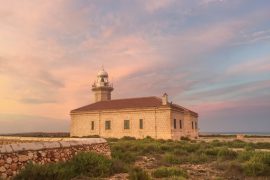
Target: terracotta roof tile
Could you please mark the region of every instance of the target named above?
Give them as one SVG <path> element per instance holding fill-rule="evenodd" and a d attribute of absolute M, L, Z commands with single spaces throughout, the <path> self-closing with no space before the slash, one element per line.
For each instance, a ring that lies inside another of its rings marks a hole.
<path fill-rule="evenodd" d="M 71 113 L 82 112 L 94 111 L 103 110 L 107 110 L 114 109 L 112 110 L 118 109 L 137 108 L 157 107 L 163 106 L 162 105 L 162 100 L 159 98 L 154 96 L 152 97 L 145 97 L 135 98 L 119 99 L 107 101 L 101 101 L 91 104 L 81 107 L 77 109 L 72 110 Z M 196 116 L 198 116 L 198 114 L 183 107 L 176 104 L 169 103 L 168 105 L 171 107 L 176 108 L 183 110 L 186 110 L 190 112 Z"/>
<path fill-rule="evenodd" d="M 88 111 L 101 110 L 116 109 L 135 108 L 155 107 L 158 107 L 162 105 L 162 101 L 160 98 L 156 97 L 143 97 L 139 98 L 135 98 L 123 99 L 119 99 L 107 101 L 102 101 L 91 104 L 81 107 L 77 109 L 72 110 L 71 113 L 76 112 Z"/>

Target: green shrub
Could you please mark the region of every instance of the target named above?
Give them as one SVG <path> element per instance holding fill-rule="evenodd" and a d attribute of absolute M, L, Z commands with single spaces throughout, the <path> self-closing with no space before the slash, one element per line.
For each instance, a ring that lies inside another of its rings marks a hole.
<path fill-rule="evenodd" d="M 270 149 L 270 143 L 266 142 L 259 142 L 255 144 L 254 143 L 254 147 L 257 149 Z"/>
<path fill-rule="evenodd" d="M 157 169 L 152 172 L 152 176 L 156 178 L 160 178 L 177 177 L 183 177 L 187 178 L 187 172 L 181 169 L 173 167 L 161 167 Z"/>
<path fill-rule="evenodd" d="M 188 162 L 191 163 L 198 164 L 203 163 L 208 161 L 208 158 L 206 154 L 204 153 L 196 153 L 196 154 L 194 153 L 190 155 L 188 159 Z"/>
<path fill-rule="evenodd" d="M 186 136 L 181 136 L 180 140 L 189 141 L 190 141 L 190 138 Z"/>
<path fill-rule="evenodd" d="M 244 171 L 246 175 L 251 176 L 269 176 L 270 174 L 270 153 L 258 152 L 259 153 L 254 153 L 252 157 L 245 163 L 244 167 Z"/>
<path fill-rule="evenodd" d="M 170 146 L 166 144 L 162 144 L 160 147 L 161 151 L 165 152 L 168 151 L 172 150 L 173 148 Z"/>
<path fill-rule="evenodd" d="M 182 163 L 187 162 L 187 157 L 185 156 L 184 158 L 180 159 L 180 157 L 170 153 L 168 153 L 164 155 L 163 158 L 163 162 L 170 164 L 178 164 Z"/>
<path fill-rule="evenodd" d="M 186 150 L 178 148 L 177 149 L 173 149 L 173 153 L 174 155 L 183 156 L 188 156 L 189 154 Z"/>
<path fill-rule="evenodd" d="M 106 157 L 92 152 L 87 152 L 89 153 L 79 153 L 78 155 L 74 156 L 70 162 L 70 165 L 74 172 L 77 174 L 85 175 L 89 177 L 104 177 L 109 176 L 111 172 L 112 162 L 111 160 Z"/>
<path fill-rule="evenodd" d="M 135 137 L 125 136 L 120 139 L 125 140 L 136 140 L 136 138 Z"/>
<path fill-rule="evenodd" d="M 219 152 L 218 153 L 218 158 L 225 160 L 231 160 L 236 158 L 237 156 L 237 152 L 233 151 L 234 150 L 230 150 L 227 148 L 220 148 Z"/>
<path fill-rule="evenodd" d="M 194 152 L 195 152 L 199 150 L 200 148 L 200 144 L 195 144 L 187 143 L 189 144 L 182 145 L 182 148 L 188 152 L 191 152 L 189 153 Z"/>
<path fill-rule="evenodd" d="M 254 151 L 255 149 L 253 145 L 247 144 L 249 145 L 247 145 L 243 148 L 247 151 Z"/>
<path fill-rule="evenodd" d="M 83 138 L 100 138 L 100 136 L 98 135 L 90 135 L 86 136 L 83 136 Z"/>
<path fill-rule="evenodd" d="M 134 180 L 150 180 L 150 178 L 148 174 L 140 168 L 138 167 L 133 167 L 135 168 L 130 169 L 129 174 L 129 179 Z"/>
<path fill-rule="evenodd" d="M 93 153 L 80 153 L 70 160 L 71 161 L 43 165 L 39 165 L 30 163 L 13 179 L 33 180 L 31 179 L 48 180 L 52 179 L 57 180 L 63 180 L 70 179 L 77 176 L 82 175 L 90 177 L 106 177 L 112 174 L 112 170 L 111 172 L 112 164 L 111 160 L 104 156 Z"/>
<path fill-rule="evenodd" d="M 234 141 L 227 142 L 227 144 L 229 147 L 236 148 L 244 148 L 248 143 L 245 142 L 240 140 L 232 140 Z"/>
<path fill-rule="evenodd" d="M 121 151 L 112 149 L 112 154 L 111 154 L 113 159 L 117 159 L 122 161 L 128 164 L 130 164 L 134 162 L 135 162 L 136 158 L 136 154 L 128 151 L 123 151 L 125 152 Z"/>
<path fill-rule="evenodd" d="M 146 140 L 154 140 L 151 136 L 147 136 L 143 139 Z"/>
<path fill-rule="evenodd" d="M 238 153 L 237 158 L 240 162 L 244 162 L 250 160 L 251 157 L 253 156 L 255 152 L 253 151 L 242 151 Z"/>
<path fill-rule="evenodd" d="M 143 154 L 151 154 L 161 152 L 160 146 L 156 143 L 148 143 L 150 144 L 146 144 L 141 147 L 141 150 Z"/>
<path fill-rule="evenodd" d="M 237 161 L 230 161 L 232 162 L 228 162 L 226 167 L 225 172 L 227 175 L 237 177 L 237 179 L 243 179 L 243 167 L 241 163 Z"/>
<path fill-rule="evenodd" d="M 128 164 L 118 159 L 113 159 L 112 162 L 112 172 L 115 173 L 124 173 L 128 172 L 129 166 Z"/>
<path fill-rule="evenodd" d="M 217 156 L 219 152 L 219 148 L 208 148 L 210 149 L 206 149 L 203 151 L 207 154 L 205 155 L 213 156 Z"/>
<path fill-rule="evenodd" d="M 109 142 L 118 142 L 120 140 L 117 138 L 107 138 L 105 139 Z"/>
<path fill-rule="evenodd" d="M 210 144 L 215 147 L 219 147 L 223 145 L 223 143 L 216 139 L 212 141 L 211 140 Z"/>

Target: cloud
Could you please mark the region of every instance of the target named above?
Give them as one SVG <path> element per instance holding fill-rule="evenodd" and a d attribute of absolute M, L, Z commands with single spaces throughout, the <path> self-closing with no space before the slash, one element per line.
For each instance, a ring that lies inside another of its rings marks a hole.
<path fill-rule="evenodd" d="M 69 121 L 61 119 L 57 119 L 53 118 L 38 116 L 34 116 L 22 114 L 6 114 L 0 113 L 0 124 L 1 122 L 0 131 L 2 133 L 12 133 L 33 132 L 67 132 L 69 129 Z"/>
<path fill-rule="evenodd" d="M 145 9 L 151 13 L 152 13 L 159 10 L 163 8 L 165 8 L 172 4 L 172 3 L 176 1 L 174 0 L 149 0 L 147 1 L 142 1 L 145 7 Z"/>
<path fill-rule="evenodd" d="M 227 73 L 230 74 L 234 75 L 241 74 L 239 75 L 248 74 L 254 74 L 259 73 L 270 72 L 270 56 L 268 57 L 262 57 L 262 58 L 246 60 L 245 62 L 237 64 L 234 65 L 229 68 Z"/>
<path fill-rule="evenodd" d="M 168 92 L 172 101 L 180 104 L 202 108 L 204 104 L 212 107 L 217 103 L 225 103 L 233 98 L 244 99 L 267 96 L 266 90 L 268 81 L 268 62 L 269 53 L 262 54 L 263 58 L 251 58 L 245 60 L 245 56 L 239 54 L 249 55 L 250 51 L 246 50 L 242 45 L 247 43 L 253 46 L 254 42 L 267 42 L 268 32 L 266 25 L 269 19 L 263 3 L 249 10 L 250 2 L 244 3 L 240 1 L 232 4 L 227 1 L 205 1 L 209 6 L 202 7 L 201 1 L 176 1 L 170 0 L 132 1 L 72 1 L 68 0 L 44 1 L 38 0 L 34 2 L 24 0 L 20 1 L 12 0 L 1 4 L 6 4 L 0 7 L 0 99 L 0 113 L 10 113 L 25 114 L 60 119 L 69 117 L 69 110 L 93 102 L 91 91 L 91 83 L 96 79 L 96 73 L 102 64 L 109 73 L 110 77 L 114 84 L 113 98 L 154 95 L 160 96 L 164 91 Z M 262 47 L 258 44 L 252 49 L 259 49 Z M 210 6 L 210 4 L 220 4 L 223 6 Z"/>
<path fill-rule="evenodd" d="M 23 103 L 30 104 L 37 104 L 52 103 L 56 103 L 57 101 L 42 99 L 38 99 L 28 98 L 25 98 L 21 99 L 22 104 Z"/>

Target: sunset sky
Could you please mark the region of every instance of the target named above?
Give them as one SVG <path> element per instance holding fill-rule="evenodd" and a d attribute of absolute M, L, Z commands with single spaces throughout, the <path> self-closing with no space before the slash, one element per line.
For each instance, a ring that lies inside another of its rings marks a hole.
<path fill-rule="evenodd" d="M 103 64 L 108 73 L 115 89 L 112 94 L 113 99 L 132 97 L 151 96 L 161 96 L 166 91 L 169 96 L 169 100 L 195 111 L 199 113 L 199 126 L 201 131 L 239 131 L 270 132 L 270 0 L 93 0 L 89 1 L 81 0 L 0 0 L 0 133 L 26 132 L 37 131 L 68 131 L 70 120 L 69 114 L 70 110 L 93 102 L 93 95 L 91 91 L 91 85 L 95 79 L 98 71 Z"/>

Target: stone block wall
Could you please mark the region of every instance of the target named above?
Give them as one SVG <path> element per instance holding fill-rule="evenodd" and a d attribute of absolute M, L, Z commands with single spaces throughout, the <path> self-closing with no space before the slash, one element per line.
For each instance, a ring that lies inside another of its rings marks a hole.
<path fill-rule="evenodd" d="M 105 139 L 99 138 L 85 138 L 81 139 L 75 138 L 72 138 L 59 141 L 44 141 L 44 139 L 38 142 L 30 142 L 11 144 L 0 145 L 0 177 L 4 179 L 10 178 L 16 175 L 27 163 L 31 162 L 39 164 L 43 164 L 61 161 L 66 161 L 70 159 L 79 152 L 96 152 L 104 155 L 110 157 L 110 149 Z M 10 141 L 13 142 L 13 140 Z"/>
<path fill-rule="evenodd" d="M 121 138 L 125 136 L 131 136 L 137 138 L 144 138 L 148 136 L 158 139 L 172 139 L 170 120 L 170 108 L 164 107 L 162 108 L 146 108 L 114 110 L 106 110 L 98 112 L 73 113 L 71 116 L 72 123 L 71 124 L 71 137 L 76 136 L 80 137 L 92 135 L 98 135 L 102 137 L 110 137 Z M 105 121 L 111 121 L 111 130 L 105 130 Z M 130 120 L 130 129 L 124 129 L 124 120 Z M 143 119 L 143 129 L 140 129 L 139 124 L 139 119 Z M 91 122 L 94 122 L 94 129 L 91 128 Z"/>

